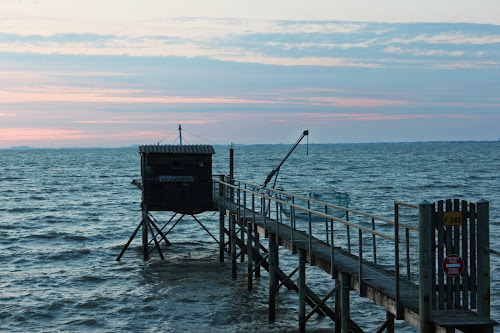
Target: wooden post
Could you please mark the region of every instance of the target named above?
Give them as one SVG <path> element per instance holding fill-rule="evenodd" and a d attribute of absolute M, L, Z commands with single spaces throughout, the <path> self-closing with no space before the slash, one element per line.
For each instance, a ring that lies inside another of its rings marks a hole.
<path fill-rule="evenodd" d="M 301 333 L 305 332 L 305 322 L 303 322 L 306 315 L 306 256 L 306 251 L 300 248 L 299 253 L 299 279 L 298 283 L 299 303 L 299 332 Z"/>
<path fill-rule="evenodd" d="M 341 307 L 340 311 L 341 333 L 350 333 L 349 325 L 350 319 L 350 306 L 349 302 L 350 302 L 349 296 L 350 288 L 350 281 L 348 273 L 341 272 L 341 279 L 340 283 L 341 295 Z"/>
<path fill-rule="evenodd" d="M 219 204 L 219 260 L 222 264 L 224 262 L 225 240 L 225 210 L 223 206 Z M 219 202 L 225 199 L 224 196 L 224 185 L 219 183 Z M 219 179 L 220 181 L 224 181 L 224 176 L 220 174 Z"/>
<path fill-rule="evenodd" d="M 489 249 L 490 245 L 489 234 L 489 202 L 483 199 L 477 203 L 477 244 L 478 248 L 477 253 L 477 305 L 478 315 L 483 316 L 490 317 L 490 262 Z"/>
<path fill-rule="evenodd" d="M 219 206 L 219 260 L 222 264 L 224 262 L 225 238 L 225 217 L 223 208 Z"/>
<path fill-rule="evenodd" d="M 143 252 L 143 256 L 144 260 L 148 260 L 149 259 L 148 238 L 148 207 L 143 201 L 142 206 L 142 238 Z"/>
<path fill-rule="evenodd" d="M 337 288 L 335 295 L 335 313 L 335 333 L 341 333 L 341 319 L 340 315 L 341 311 L 341 298 L 342 290 L 341 288 Z M 341 273 L 337 273 L 335 277 L 335 285 L 339 285 L 340 283 L 338 276 Z"/>
<path fill-rule="evenodd" d="M 260 255 L 260 236 L 257 230 L 257 224 L 255 224 L 254 237 L 255 250 L 258 258 Z M 255 272 L 255 278 L 259 278 L 261 275 L 260 265 L 256 267 Z"/>
<path fill-rule="evenodd" d="M 229 180 L 229 184 L 234 185 L 234 150 L 231 144 L 230 153 L 230 161 Z M 233 203 L 234 203 L 234 189 L 232 186 L 230 189 L 230 202 Z"/>
<path fill-rule="evenodd" d="M 269 281 L 269 321 L 274 322 L 275 320 L 275 293 L 272 293 L 277 286 L 277 276 L 276 271 L 277 273 L 276 250 L 277 246 L 276 241 L 276 236 L 274 233 L 270 233 L 269 238 Z"/>
<path fill-rule="evenodd" d="M 235 217 L 232 213 L 229 217 L 230 233 L 231 254 L 232 270 L 232 278 L 235 279 L 237 278 L 237 274 L 236 255 L 236 242 L 235 221 Z"/>
<path fill-rule="evenodd" d="M 386 328 L 386 333 L 394 333 L 395 331 L 394 321 L 395 317 L 391 312 L 387 311 L 386 314 L 387 327 Z"/>
<path fill-rule="evenodd" d="M 246 221 L 244 219 L 240 219 L 241 223 L 240 237 L 242 246 L 241 249 L 241 256 L 240 254 L 241 263 L 243 263 L 245 259 L 245 251 L 242 249 L 244 249 L 245 239 L 245 225 Z M 239 218 L 241 218 L 240 216 Z"/>
<path fill-rule="evenodd" d="M 252 275 L 253 267 L 253 246 L 252 227 L 252 223 L 249 221 L 247 224 L 247 243 L 248 265 L 248 290 L 252 290 L 253 288 L 253 273 Z"/>
<path fill-rule="evenodd" d="M 430 319 L 432 295 L 431 296 L 432 286 L 432 240 L 433 231 L 432 218 L 432 204 L 424 200 L 419 206 L 419 318 L 420 326 L 419 328 L 421 332 L 431 332 L 431 324 Z"/>

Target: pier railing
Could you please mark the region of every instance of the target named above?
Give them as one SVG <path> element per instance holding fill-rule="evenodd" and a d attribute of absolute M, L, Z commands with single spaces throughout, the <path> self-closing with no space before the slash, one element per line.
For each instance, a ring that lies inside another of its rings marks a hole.
<path fill-rule="evenodd" d="M 239 217 L 258 212 L 264 219 L 264 225 L 271 223 L 289 226 L 291 231 L 290 237 L 293 251 L 297 236 L 292 230 L 303 231 L 307 238 L 310 253 L 312 253 L 313 239 L 320 240 L 322 245 L 331 249 L 331 262 L 334 263 L 334 248 L 341 248 L 351 254 L 356 255 L 359 262 L 359 281 L 363 281 L 362 262 L 369 262 L 395 272 L 394 281 L 396 289 L 396 303 L 399 303 L 400 278 L 416 281 L 418 263 L 418 206 L 399 202 L 394 202 L 395 221 L 352 209 L 316 200 L 312 198 L 274 189 L 264 187 L 225 176 L 219 176 L 214 182 L 214 197 L 219 205 L 230 202 L 236 205 Z M 410 213 L 400 214 L 401 208 L 410 208 Z M 401 222 L 401 215 L 405 221 L 410 220 L 415 226 Z M 406 268 L 406 274 L 400 275 L 400 267 Z M 404 252 L 399 251 L 403 245 Z M 332 263 L 332 274 L 335 268 Z M 314 265 L 314 257 L 310 262 Z"/>

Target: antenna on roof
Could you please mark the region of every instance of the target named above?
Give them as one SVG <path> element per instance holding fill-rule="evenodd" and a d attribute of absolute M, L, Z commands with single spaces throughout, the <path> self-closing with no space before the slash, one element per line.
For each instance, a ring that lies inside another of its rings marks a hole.
<path fill-rule="evenodd" d="M 182 146 L 182 131 L 181 124 L 179 124 L 179 136 L 180 146 Z"/>

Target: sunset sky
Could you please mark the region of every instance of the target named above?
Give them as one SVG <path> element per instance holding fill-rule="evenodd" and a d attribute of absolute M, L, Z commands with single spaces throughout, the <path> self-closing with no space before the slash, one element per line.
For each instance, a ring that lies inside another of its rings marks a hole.
<path fill-rule="evenodd" d="M 162 143 L 175 143 L 178 123 L 186 130 L 185 143 L 195 144 L 260 143 L 293 143 L 305 128 L 310 130 L 310 142 L 323 143 L 458 140 L 498 140 L 500 136 L 500 0 L 423 0 L 410 2 L 397 0 L 364 1 L 311 0 L 307 1 L 283 0 L 264 1 L 214 0 L 83 1 L 63 0 L 0 0 L 0 148 L 23 145 L 35 147 L 101 146 L 112 147 L 155 143 L 167 137 Z"/>

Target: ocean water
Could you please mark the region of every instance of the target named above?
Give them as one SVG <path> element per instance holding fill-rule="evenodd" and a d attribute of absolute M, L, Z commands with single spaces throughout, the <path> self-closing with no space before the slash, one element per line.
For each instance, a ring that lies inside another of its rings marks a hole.
<path fill-rule="evenodd" d="M 267 276 L 265 271 L 254 283 L 254 291 L 246 290 L 246 262 L 238 266 L 238 279 L 232 280 L 230 263 L 219 264 L 217 244 L 192 220 L 183 220 L 169 236 L 172 246 L 164 250 L 166 260 L 161 262 L 155 252 L 149 262 L 143 260 L 138 236 L 119 263 L 115 259 L 141 219 L 140 204 L 141 192 L 129 182 L 140 175 L 140 158 L 136 148 L 121 149 L 70 149 L 0 150 L 0 331 L 45 332 L 125 331 L 138 332 L 297 332 L 298 296 L 294 291 L 281 291 L 277 300 L 277 319 L 274 324 L 267 321 Z M 500 251 L 500 142 L 474 142 L 470 143 L 420 143 L 309 145 L 309 155 L 302 144 L 283 166 L 278 179 L 278 187 L 299 194 L 309 191 L 326 192 L 333 189 L 349 193 L 351 200 L 350 208 L 392 220 L 394 200 L 415 204 L 419 202 L 455 198 L 476 202 L 483 198 L 490 201 L 491 247 Z M 287 145 L 235 146 L 235 178 L 260 184 L 291 148 Z M 373 331 L 384 322 L 385 314 L 379 307 L 352 294 L 351 316 L 365 331 Z M 307 270 L 308 286 L 322 297 L 333 288 L 333 282 L 326 273 L 312 267 Z M 500 259 L 492 254 L 492 318 L 500 321 Z M 213 164 L 213 174 L 228 173 L 229 147 L 217 146 Z M 331 320 L 314 315 L 307 324 L 308 332 L 332 331 Z M 207 211 L 198 217 L 214 234 L 218 235 L 218 214 Z M 280 264 L 286 272 L 297 266 L 297 258 L 280 250 Z M 417 331 L 406 323 L 397 321 L 397 332 Z M 158 221 L 168 221 L 169 213 L 152 213 Z"/>

